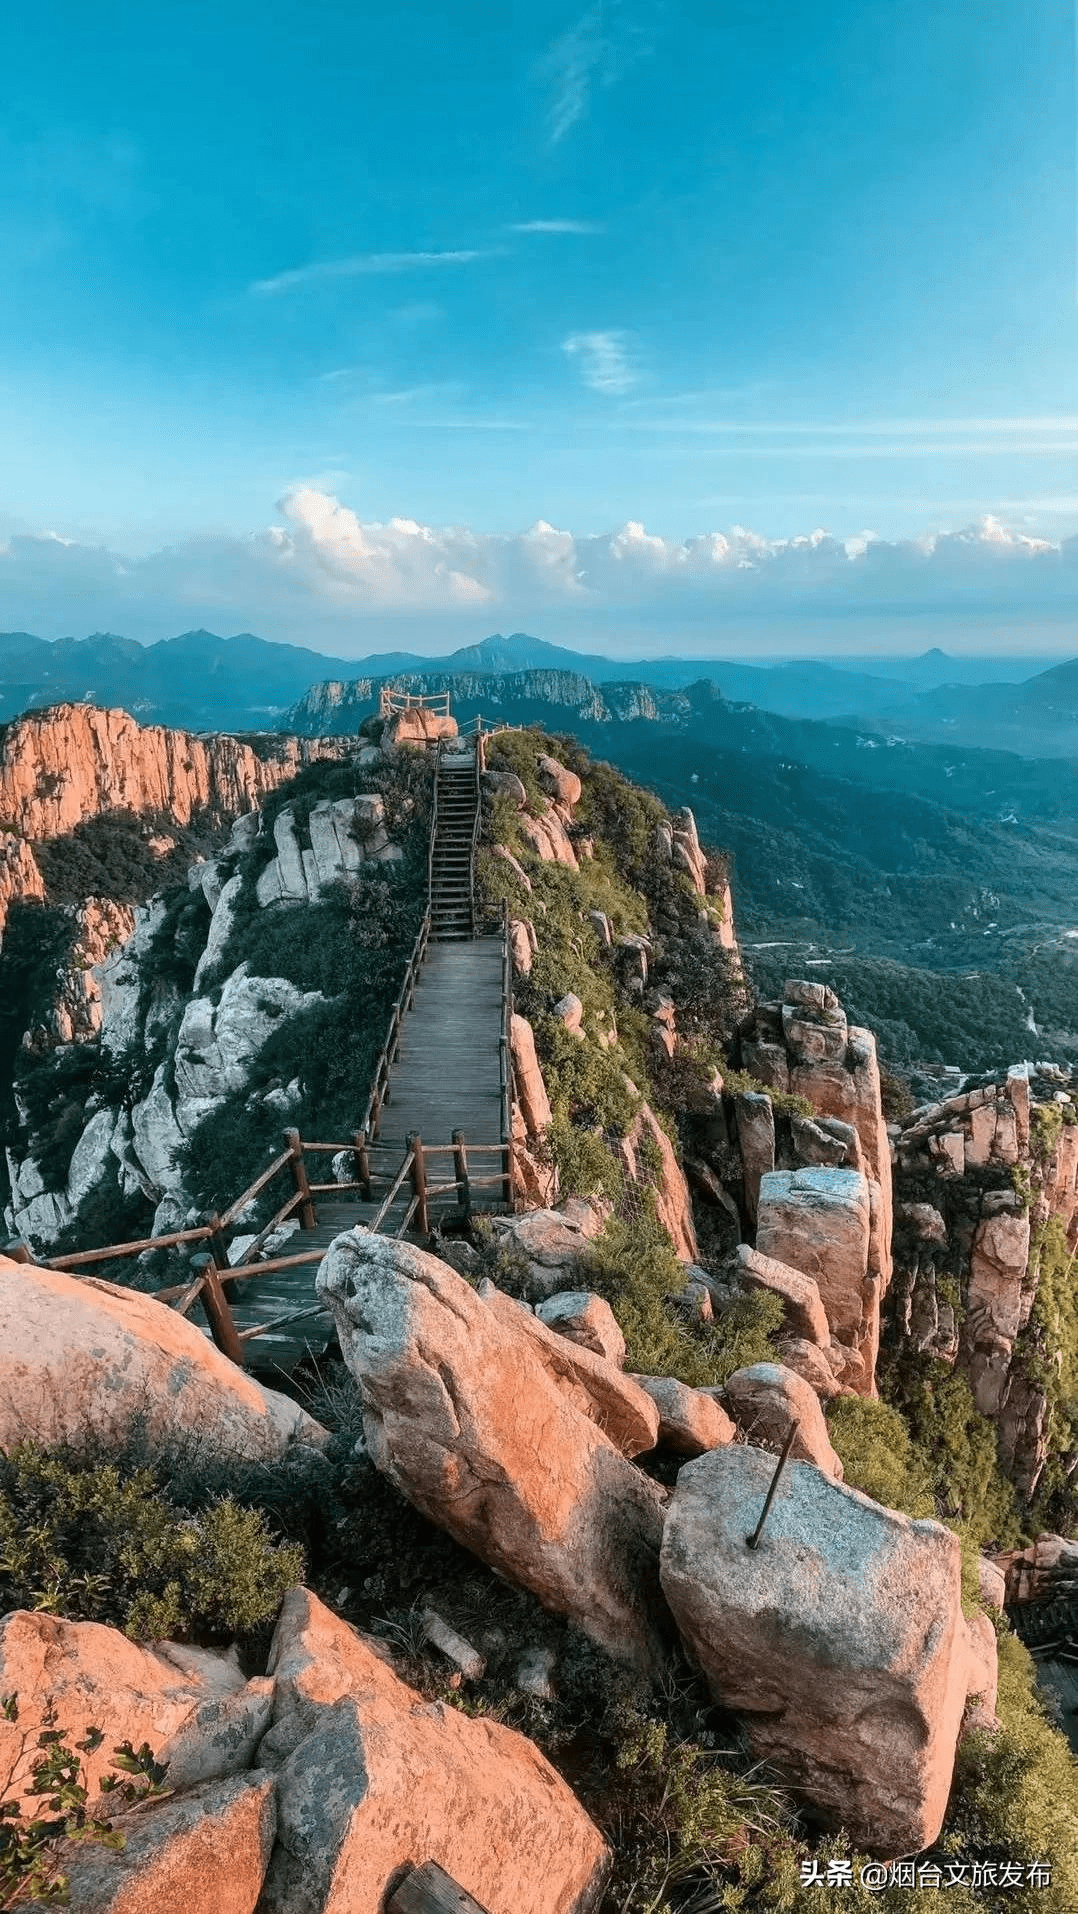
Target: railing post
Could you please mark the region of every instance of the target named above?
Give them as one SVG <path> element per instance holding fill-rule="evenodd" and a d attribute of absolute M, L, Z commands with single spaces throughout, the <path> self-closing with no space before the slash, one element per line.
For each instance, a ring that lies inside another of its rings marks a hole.
<path fill-rule="evenodd" d="M 465 1220 L 471 1219 L 471 1199 L 467 1157 L 463 1130 L 455 1129 L 452 1133 L 454 1172 L 460 1209 Z"/>
<path fill-rule="evenodd" d="M 407 1146 L 412 1153 L 411 1181 L 416 1204 L 416 1223 L 421 1234 L 428 1235 L 430 1230 L 425 1159 L 421 1136 L 414 1132 L 407 1137 Z"/>
<path fill-rule="evenodd" d="M 192 1267 L 202 1278 L 201 1299 L 215 1345 L 239 1368 L 245 1367 L 244 1346 L 238 1334 L 218 1273 L 219 1268 L 227 1267 L 227 1257 L 224 1265 L 218 1262 L 215 1253 L 210 1253 L 192 1258 Z"/>
<path fill-rule="evenodd" d="M 371 1176 L 367 1133 L 363 1130 L 356 1130 L 354 1137 L 354 1149 L 357 1180 L 360 1182 L 364 1202 L 371 1202 Z"/>
<path fill-rule="evenodd" d="M 300 1198 L 299 1210 L 302 1229 L 315 1229 L 317 1220 L 315 1206 L 311 1193 L 303 1155 L 302 1143 L 299 1131 L 293 1128 L 285 1130 L 285 1142 L 290 1154 L 293 1179 L 296 1191 Z"/>
<path fill-rule="evenodd" d="M 507 1209 L 512 1214 L 515 1210 L 515 1172 L 513 1140 L 511 1136 L 503 1147 L 502 1155 L 503 1163 L 503 1200 Z"/>

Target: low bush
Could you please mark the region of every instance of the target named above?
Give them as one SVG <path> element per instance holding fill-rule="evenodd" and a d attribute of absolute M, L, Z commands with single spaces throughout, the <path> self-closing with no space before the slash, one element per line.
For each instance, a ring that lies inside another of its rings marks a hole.
<path fill-rule="evenodd" d="M 169 1468 L 160 1462 L 128 1469 L 102 1451 L 27 1442 L 0 1456 L 0 1613 L 21 1607 L 110 1624 L 139 1639 L 228 1640 L 253 1629 L 275 1613 L 286 1590 L 302 1578 L 303 1558 L 301 1549 L 274 1541 L 259 1510 L 243 1507 L 226 1495 L 197 1511 L 181 1506 L 171 1497 Z"/>
<path fill-rule="evenodd" d="M 627 1342 L 626 1369 L 637 1373 L 674 1377 L 693 1387 L 721 1386 L 736 1369 L 776 1358 L 772 1340 L 782 1324 L 782 1304 L 764 1291 L 754 1292 L 739 1300 L 712 1325 L 694 1325 L 680 1319 L 670 1301 L 685 1285 L 685 1273 L 656 1217 L 648 1193 L 639 1193 L 634 1218 L 614 1215 L 591 1244 L 587 1260 L 587 1284 L 610 1303 Z"/>

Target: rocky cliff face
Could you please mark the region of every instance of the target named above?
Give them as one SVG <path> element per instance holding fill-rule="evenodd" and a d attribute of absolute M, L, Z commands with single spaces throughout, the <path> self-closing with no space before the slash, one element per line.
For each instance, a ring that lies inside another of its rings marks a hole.
<path fill-rule="evenodd" d="M 158 726 L 142 727 L 125 712 L 69 703 L 19 718 L 5 728 L 0 739 L 0 819 L 6 829 L 32 841 L 65 835 L 86 818 L 109 810 L 161 814 L 185 824 L 203 810 L 230 817 L 254 808 L 269 791 L 296 774 L 303 764 L 324 753 L 289 736 L 273 737 L 271 755 L 261 756 L 248 744 L 227 736 L 199 736 Z"/>
<path fill-rule="evenodd" d="M 1033 1320 L 1052 1236 L 1072 1253 L 1078 1240 L 1078 1105 L 1067 1073 L 1052 1066 L 1014 1068 L 1004 1080 L 978 1087 L 917 1110 L 903 1126 L 890 1126 L 897 1202 L 893 1337 L 956 1366 L 969 1378 L 977 1408 L 997 1423 L 1003 1463 L 1027 1498 L 1035 1492 L 1052 1445 L 1054 1352 L 1042 1348 Z"/>
<path fill-rule="evenodd" d="M 521 706 L 562 707 L 586 722 L 599 724 L 637 720 L 684 720 L 696 709 L 692 693 L 660 689 L 631 681 L 598 684 L 572 671 L 531 668 L 523 671 L 494 673 L 401 673 L 387 680 L 361 678 L 351 681 L 328 681 L 315 685 L 283 716 L 284 728 L 305 737 L 354 732 L 369 714 L 381 682 L 403 692 L 427 694 L 451 690 L 454 707 L 470 717 L 473 706 L 490 719 L 513 713 Z"/>
<path fill-rule="evenodd" d="M 0 938 L 12 903 L 47 897 L 46 883 L 33 846 L 67 836 L 88 819 L 111 813 L 129 813 L 185 826 L 203 816 L 220 825 L 251 809 L 305 764 L 336 753 L 333 744 L 274 735 L 264 757 L 249 744 L 227 736 L 199 736 L 158 726 L 142 727 L 123 710 L 102 710 L 89 705 L 68 704 L 20 717 L 0 730 Z M 94 949 L 96 931 L 80 926 L 79 941 Z M 166 834 L 158 847 L 163 855 L 174 846 Z"/>

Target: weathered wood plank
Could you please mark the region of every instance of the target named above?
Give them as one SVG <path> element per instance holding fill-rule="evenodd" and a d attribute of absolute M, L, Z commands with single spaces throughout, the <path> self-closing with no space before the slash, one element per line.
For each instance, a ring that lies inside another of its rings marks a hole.
<path fill-rule="evenodd" d="M 460 1886 L 435 1862 L 429 1861 L 409 1874 L 387 1902 L 387 1914 L 490 1914 L 485 1908 Z"/>

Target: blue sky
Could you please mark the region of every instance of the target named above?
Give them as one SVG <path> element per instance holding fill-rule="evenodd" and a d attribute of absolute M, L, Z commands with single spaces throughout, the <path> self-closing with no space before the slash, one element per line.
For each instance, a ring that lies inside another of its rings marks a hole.
<path fill-rule="evenodd" d="M 526 622 L 551 638 L 606 632 L 631 649 L 681 642 L 821 648 L 821 618 L 842 621 L 841 648 L 881 648 L 877 621 L 896 620 L 894 647 L 950 618 L 958 649 L 989 623 L 1028 624 L 1040 649 L 1078 649 L 1078 359 L 1074 7 L 1068 0 L 986 10 L 982 0 L 851 0 L 569 5 L 330 5 L 304 16 L 292 3 L 78 7 L 44 3 L 7 21 L 0 101 L 0 626 L 80 633 L 104 624 L 147 639 L 200 622 L 358 652 L 399 626 L 439 644 Z"/>

